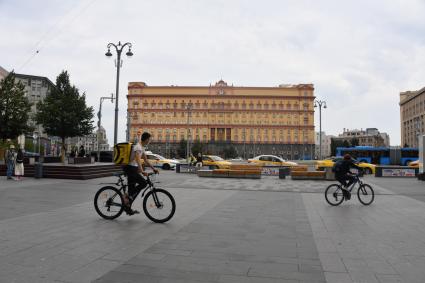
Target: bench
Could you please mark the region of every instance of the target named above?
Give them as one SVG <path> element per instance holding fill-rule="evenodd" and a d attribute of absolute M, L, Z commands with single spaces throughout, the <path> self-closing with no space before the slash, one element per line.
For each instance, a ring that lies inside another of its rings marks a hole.
<path fill-rule="evenodd" d="M 326 174 L 326 172 L 324 171 L 292 171 L 291 174 L 291 178 L 294 180 L 325 180 Z"/>
<path fill-rule="evenodd" d="M 261 166 L 251 165 L 244 165 L 240 164 L 238 165 L 230 165 L 228 169 L 201 170 L 198 170 L 198 176 L 201 177 L 214 177 L 235 178 L 253 178 L 257 179 L 261 178 Z"/>
<path fill-rule="evenodd" d="M 294 166 L 289 167 L 291 168 L 291 172 L 295 171 L 299 172 L 298 171 L 304 172 L 308 171 L 308 166 L 306 165 L 298 165 Z"/>

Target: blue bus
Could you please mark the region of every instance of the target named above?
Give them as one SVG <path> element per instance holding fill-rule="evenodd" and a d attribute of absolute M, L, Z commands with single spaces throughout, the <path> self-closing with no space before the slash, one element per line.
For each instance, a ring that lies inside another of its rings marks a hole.
<path fill-rule="evenodd" d="M 365 162 L 380 165 L 408 165 L 409 163 L 418 159 L 418 148 L 395 148 L 383 147 L 361 146 L 354 147 L 337 147 L 336 152 L 336 157 L 341 157 L 345 155 L 345 154 L 349 154 L 360 162 Z"/>

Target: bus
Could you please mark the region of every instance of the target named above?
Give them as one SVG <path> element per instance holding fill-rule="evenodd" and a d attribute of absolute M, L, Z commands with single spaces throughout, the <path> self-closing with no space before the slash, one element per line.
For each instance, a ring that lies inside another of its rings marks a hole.
<path fill-rule="evenodd" d="M 345 154 L 349 154 L 360 162 L 364 162 L 369 163 L 380 165 L 400 165 L 407 166 L 409 163 L 418 159 L 418 148 L 399 148 L 363 146 L 356 146 L 354 147 L 337 147 L 336 152 L 337 157 L 341 157 L 345 155 Z"/>

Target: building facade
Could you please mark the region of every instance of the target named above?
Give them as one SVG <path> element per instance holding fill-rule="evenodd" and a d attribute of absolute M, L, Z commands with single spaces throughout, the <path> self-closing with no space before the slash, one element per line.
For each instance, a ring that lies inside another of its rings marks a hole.
<path fill-rule="evenodd" d="M 37 124 L 35 121 L 35 117 L 37 110 L 37 103 L 44 100 L 49 93 L 50 93 L 51 89 L 55 87 L 54 83 L 46 77 L 37 76 L 21 74 L 16 73 L 15 76 L 15 80 L 21 82 L 25 87 L 25 92 L 28 99 L 31 104 L 32 102 L 31 111 L 29 117 L 28 124 L 34 127 L 36 131 L 42 134 L 44 133 L 42 126 Z"/>
<path fill-rule="evenodd" d="M 401 146 L 406 147 L 418 147 L 418 142 L 419 136 L 425 134 L 425 87 L 421 89 L 416 91 L 408 91 L 400 93 L 400 103 L 399 101 L 400 109 L 401 133 Z"/>
<path fill-rule="evenodd" d="M 321 145 L 321 155 L 322 153 L 321 159 L 331 157 L 331 139 L 336 137 L 332 135 L 326 135 L 326 133 L 322 131 L 321 140 L 322 140 Z M 314 159 L 320 159 L 319 152 L 320 154 L 320 133 L 316 131 L 315 136 L 315 155 Z"/>
<path fill-rule="evenodd" d="M 314 88 L 312 84 L 289 85 L 281 85 L 277 87 L 236 87 L 221 80 L 213 85 L 207 86 L 149 86 L 142 82 L 130 82 L 128 86 L 128 104 L 130 139 L 134 138 L 138 130 L 147 131 L 154 135 L 150 149 L 160 154 L 174 156 L 181 140 L 198 141 L 203 144 L 203 151 L 212 154 L 221 154 L 226 147 L 234 146 L 239 156 L 247 158 L 261 154 L 275 154 L 287 159 L 311 158 L 314 154 Z"/>
<path fill-rule="evenodd" d="M 81 145 L 85 147 L 86 154 L 90 154 L 92 152 L 102 151 L 110 151 L 111 149 L 108 142 L 106 135 L 106 130 L 101 126 L 96 132 L 85 136 L 68 138 L 66 142 L 67 153 L 70 153 L 73 147 L 79 148 Z"/>
<path fill-rule="evenodd" d="M 4 79 L 8 74 L 9 72 L 0 66 L 0 81 Z"/>
<path fill-rule="evenodd" d="M 347 141 L 351 145 L 365 146 L 384 147 L 390 147 L 390 139 L 388 133 L 380 133 L 377 128 L 367 128 L 366 130 L 360 129 L 361 130 L 356 129 L 352 130 L 346 129 L 344 127 L 343 133 L 337 137 L 331 138 L 338 141 Z M 354 141 L 357 140 L 357 143 Z"/>

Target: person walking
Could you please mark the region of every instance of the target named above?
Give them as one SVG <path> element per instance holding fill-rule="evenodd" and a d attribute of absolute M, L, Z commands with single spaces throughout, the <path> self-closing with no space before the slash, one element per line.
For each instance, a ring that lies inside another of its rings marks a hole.
<path fill-rule="evenodd" d="M 202 168 L 202 154 L 200 151 L 197 156 L 196 165 L 196 166 L 198 169 Z"/>
<path fill-rule="evenodd" d="M 9 149 L 7 149 L 5 153 L 5 157 L 7 168 L 7 178 L 8 180 L 12 179 L 13 169 L 14 169 L 15 155 L 15 146 L 12 144 Z"/>
<path fill-rule="evenodd" d="M 78 155 L 80 157 L 85 157 L 85 150 L 83 145 L 81 145 L 80 148 Z"/>
<path fill-rule="evenodd" d="M 23 150 L 20 148 L 17 153 L 15 163 L 15 180 L 19 181 L 24 175 L 24 157 Z"/>

